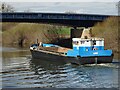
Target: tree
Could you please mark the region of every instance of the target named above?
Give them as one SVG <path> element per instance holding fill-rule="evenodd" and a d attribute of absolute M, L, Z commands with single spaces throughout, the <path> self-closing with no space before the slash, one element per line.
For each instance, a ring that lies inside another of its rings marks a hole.
<path fill-rule="evenodd" d="M 0 11 L 3 12 L 14 12 L 15 10 L 14 9 L 11 5 L 4 3 L 2 3 L 0 7 Z"/>
<path fill-rule="evenodd" d="M 120 15 L 120 0 L 118 3 L 118 15 Z"/>
<path fill-rule="evenodd" d="M 120 1 L 116 3 L 116 8 L 118 11 L 118 15 L 120 15 Z"/>

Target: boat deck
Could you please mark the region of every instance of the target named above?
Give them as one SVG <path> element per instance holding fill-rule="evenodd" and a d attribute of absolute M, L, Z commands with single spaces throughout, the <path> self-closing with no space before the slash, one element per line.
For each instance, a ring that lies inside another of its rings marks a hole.
<path fill-rule="evenodd" d="M 69 48 L 59 47 L 41 47 L 41 45 L 38 49 L 38 51 L 44 52 L 47 53 L 54 54 L 58 55 L 65 56 L 65 52 L 66 54 L 68 50 L 73 50 Z"/>

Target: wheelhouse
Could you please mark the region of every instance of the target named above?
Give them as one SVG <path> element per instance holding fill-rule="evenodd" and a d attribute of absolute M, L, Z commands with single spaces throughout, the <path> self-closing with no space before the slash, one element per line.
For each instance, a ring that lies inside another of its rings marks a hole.
<path fill-rule="evenodd" d="M 102 38 L 92 38 L 86 39 L 78 38 L 74 38 L 72 39 L 73 43 L 72 41 L 73 46 L 73 50 L 74 50 L 78 51 L 77 50 L 81 51 L 85 51 L 98 50 L 104 50 L 104 39 Z"/>

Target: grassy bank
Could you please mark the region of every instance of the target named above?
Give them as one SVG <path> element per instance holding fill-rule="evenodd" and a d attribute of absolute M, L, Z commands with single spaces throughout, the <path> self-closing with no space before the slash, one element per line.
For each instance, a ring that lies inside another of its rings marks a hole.
<path fill-rule="evenodd" d="M 3 39 L 2 41 L 3 45 L 9 45 L 7 44 L 14 45 L 27 45 L 27 46 L 35 42 L 37 38 L 38 39 L 40 40 L 38 41 L 41 41 L 45 43 L 52 43 L 56 42 L 61 39 L 65 38 L 67 38 L 65 37 L 70 35 L 70 29 L 68 27 L 60 26 L 50 25 L 46 24 L 42 24 L 28 23 L 2 23 L 2 35 Z"/>
<path fill-rule="evenodd" d="M 118 24 L 119 24 L 118 21 L 118 17 L 113 17 L 109 18 L 103 22 L 99 23 L 96 24 L 92 29 L 92 36 L 99 37 L 103 37 L 105 40 L 105 49 L 112 49 L 114 53 L 118 54 L 119 52 L 119 47 L 118 49 L 119 45 L 119 42 L 120 38 L 118 28 L 119 27 Z M 116 55 L 118 59 L 118 57 L 120 55 Z"/>

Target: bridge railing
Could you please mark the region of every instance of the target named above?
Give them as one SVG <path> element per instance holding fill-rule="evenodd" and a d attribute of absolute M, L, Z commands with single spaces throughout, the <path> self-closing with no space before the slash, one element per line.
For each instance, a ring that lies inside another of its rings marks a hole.
<path fill-rule="evenodd" d="M 2 13 L 1 16 L 2 14 L 2 19 L 56 19 L 71 20 L 95 20 L 102 21 L 110 16 L 100 15 L 93 15 L 79 14 L 58 14 L 44 13 Z"/>

